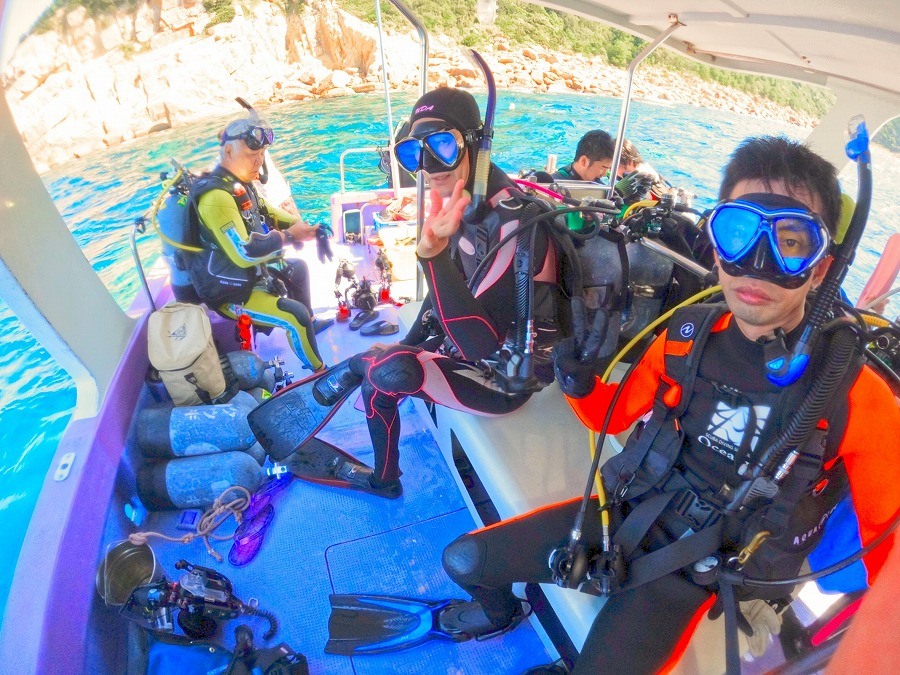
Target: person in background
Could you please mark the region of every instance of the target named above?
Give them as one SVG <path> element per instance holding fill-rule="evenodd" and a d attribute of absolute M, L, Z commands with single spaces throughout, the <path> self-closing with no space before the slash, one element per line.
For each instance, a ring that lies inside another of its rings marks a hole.
<path fill-rule="evenodd" d="M 316 343 L 315 334 L 333 321 L 317 321 L 312 314 L 308 265 L 302 260 L 283 260 L 284 249 L 289 245 L 299 247 L 305 241 L 316 240 L 320 261 L 331 260 L 328 228 L 308 224 L 297 216 L 269 203 L 259 195 L 254 185 L 264 162 L 266 149 L 275 140 L 272 128 L 257 114 L 252 111 L 249 116 L 230 122 L 220 134 L 219 162 L 213 170 L 199 177 L 191 187 L 191 198 L 196 207 L 196 229 L 202 253 L 192 254 L 189 270 L 192 284 L 201 300 L 224 315 L 233 318 L 246 313 L 256 326 L 285 328 L 291 347 L 304 364 L 314 372 L 325 368 Z"/>
<path fill-rule="evenodd" d="M 570 180 L 597 181 L 605 177 L 610 171 L 614 150 L 614 141 L 607 132 L 600 130 L 593 130 L 586 133 L 580 140 L 576 148 L 575 157 L 573 162 L 559 169 L 550 176 L 555 180 Z"/>
<path fill-rule="evenodd" d="M 634 195 L 628 194 L 629 198 L 635 196 L 641 199 L 652 197 L 658 199 L 669 191 L 670 186 L 664 178 L 643 158 L 635 145 L 630 140 L 624 139 L 620 161 L 617 173 L 617 190 L 620 194 L 629 192 L 626 181 L 641 185 L 638 189 L 639 194 Z"/>

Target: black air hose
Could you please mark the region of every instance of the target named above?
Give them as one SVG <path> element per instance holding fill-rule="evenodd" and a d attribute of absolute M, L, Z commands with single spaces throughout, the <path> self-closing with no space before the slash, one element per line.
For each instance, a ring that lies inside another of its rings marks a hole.
<path fill-rule="evenodd" d="M 263 636 L 263 640 L 270 640 L 278 631 L 278 623 L 277 619 L 273 613 L 258 607 L 258 606 L 255 607 L 244 604 L 243 607 L 243 614 L 248 615 L 253 615 L 262 617 L 268 620 L 269 624 L 269 628 Z"/>

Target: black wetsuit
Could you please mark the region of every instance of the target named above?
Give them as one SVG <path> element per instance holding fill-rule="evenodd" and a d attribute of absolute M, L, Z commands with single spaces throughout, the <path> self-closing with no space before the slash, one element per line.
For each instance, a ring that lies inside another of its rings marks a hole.
<path fill-rule="evenodd" d="M 349 370 L 363 378 L 362 391 L 375 457 L 373 484 L 386 484 L 399 478 L 398 445 L 400 430 L 398 403 L 407 395 L 459 410 L 482 415 L 507 414 L 524 404 L 529 395 L 506 393 L 494 385 L 493 378 L 474 364 L 495 354 L 512 331 L 517 318 L 514 271 L 516 237 L 512 237 L 489 262 L 472 292 L 466 282 L 477 266 L 475 236 L 462 227 L 449 248 L 430 259 L 420 259 L 429 292 L 415 325 L 400 343 L 382 351 L 373 350 L 353 357 Z M 533 252 L 536 376 L 545 384 L 553 380 L 549 352 L 557 336 L 557 315 L 560 305 L 556 248 L 542 227 L 538 226 Z M 488 248 L 516 229 L 525 205 L 517 188 L 501 170 L 492 165 L 487 193 L 488 209 L 483 221 L 488 231 Z M 432 335 L 425 324 L 437 322 L 437 335 Z"/>

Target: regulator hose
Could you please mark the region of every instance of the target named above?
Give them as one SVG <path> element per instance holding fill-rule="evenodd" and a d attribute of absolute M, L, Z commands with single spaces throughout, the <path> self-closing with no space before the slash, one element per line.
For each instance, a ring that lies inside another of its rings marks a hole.
<path fill-rule="evenodd" d="M 809 391 L 795 414 L 776 438 L 761 455 L 757 463 L 757 474 L 762 475 L 769 475 L 784 458 L 789 451 L 802 445 L 821 418 L 834 393 L 844 378 L 853 359 L 853 354 L 858 345 L 857 334 L 847 326 L 836 332 L 829 347 L 826 362 L 818 373 Z"/>
<path fill-rule="evenodd" d="M 242 605 L 242 613 L 246 615 L 255 615 L 267 619 L 269 623 L 269 628 L 263 636 L 263 640 L 269 640 L 277 634 L 279 626 L 277 619 L 273 613 L 267 610 L 245 604 Z"/>

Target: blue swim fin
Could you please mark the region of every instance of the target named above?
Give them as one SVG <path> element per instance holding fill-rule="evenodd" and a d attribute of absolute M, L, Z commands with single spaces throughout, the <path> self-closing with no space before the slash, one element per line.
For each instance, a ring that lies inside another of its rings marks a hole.
<path fill-rule="evenodd" d="M 492 625 L 478 602 L 455 599 L 433 601 L 402 597 L 348 594 L 330 596 L 332 611 L 329 620 L 329 639 L 325 649 L 325 653 L 352 656 L 392 652 L 414 647 L 434 639 L 461 642 L 476 638 L 487 638 L 506 631 L 518 624 L 523 615 L 517 615 L 509 627 L 498 629 Z"/>
<path fill-rule="evenodd" d="M 250 428 L 259 442 L 274 461 L 281 461 L 293 453 L 324 426 L 361 382 L 362 378 L 350 372 L 348 359 L 333 367 L 304 379 L 280 391 L 252 411 L 247 418 Z"/>

